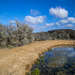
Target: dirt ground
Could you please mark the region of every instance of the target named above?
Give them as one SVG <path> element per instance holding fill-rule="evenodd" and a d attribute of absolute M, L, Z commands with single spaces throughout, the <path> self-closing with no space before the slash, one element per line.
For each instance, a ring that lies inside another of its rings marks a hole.
<path fill-rule="evenodd" d="M 0 49 L 0 75 L 25 75 L 25 73 L 29 71 L 32 66 L 32 63 L 33 65 L 38 58 L 39 58 L 39 55 L 48 50 L 50 50 L 50 48 L 58 46 L 63 46 L 61 45 L 66 46 L 75 46 L 75 41 L 73 40 L 49 40 L 45 41 L 37 41 L 27 45 L 23 46 L 10 49 Z"/>

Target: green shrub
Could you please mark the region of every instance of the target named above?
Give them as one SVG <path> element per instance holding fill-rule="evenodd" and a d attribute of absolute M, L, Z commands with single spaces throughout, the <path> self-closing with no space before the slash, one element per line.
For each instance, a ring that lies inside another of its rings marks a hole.
<path fill-rule="evenodd" d="M 40 70 L 37 68 L 31 72 L 31 75 L 40 75 Z"/>

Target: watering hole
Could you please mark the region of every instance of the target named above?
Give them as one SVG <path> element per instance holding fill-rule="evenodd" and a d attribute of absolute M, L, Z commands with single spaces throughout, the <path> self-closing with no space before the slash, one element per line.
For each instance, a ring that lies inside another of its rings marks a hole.
<path fill-rule="evenodd" d="M 30 75 L 75 75 L 75 47 L 71 46 L 70 47 L 68 46 L 63 46 L 59 47 L 53 48 L 41 55 L 40 56 L 40 57 L 32 67 L 29 73 L 27 74 Z"/>

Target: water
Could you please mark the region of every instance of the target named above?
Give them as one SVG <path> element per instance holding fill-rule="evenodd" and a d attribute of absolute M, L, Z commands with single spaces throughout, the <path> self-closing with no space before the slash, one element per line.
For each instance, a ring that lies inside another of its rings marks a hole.
<path fill-rule="evenodd" d="M 29 71 L 29 75 L 75 75 L 75 48 L 73 47 L 58 47 L 56 48 L 52 48 L 50 51 L 46 52 L 40 56 L 39 60 L 37 60 L 37 61 L 33 66 L 30 72 Z"/>

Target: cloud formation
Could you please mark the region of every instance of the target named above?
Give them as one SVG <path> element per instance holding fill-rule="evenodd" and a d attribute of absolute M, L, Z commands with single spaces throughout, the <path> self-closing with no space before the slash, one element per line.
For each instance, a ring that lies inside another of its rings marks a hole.
<path fill-rule="evenodd" d="M 59 21 L 61 22 L 60 23 L 64 24 L 69 22 L 67 21 L 69 20 L 64 19 Z"/>
<path fill-rule="evenodd" d="M 9 23 L 14 24 L 17 22 L 14 20 L 10 20 Z"/>
<path fill-rule="evenodd" d="M 25 16 L 25 22 L 31 24 L 40 24 L 44 22 L 46 17 L 44 16 L 35 16 L 37 17 L 29 16 Z"/>
<path fill-rule="evenodd" d="M 45 26 L 47 27 L 52 26 L 56 23 L 47 23 Z"/>
<path fill-rule="evenodd" d="M 63 24 L 70 23 L 71 23 L 75 24 L 75 18 L 73 17 L 68 17 L 68 18 L 60 20 L 59 22 Z"/>
<path fill-rule="evenodd" d="M 46 23 L 45 26 L 46 27 L 66 27 L 73 28 L 75 23 L 75 18 L 73 17 L 67 17 L 69 18 L 59 20 L 59 21 L 54 22 L 50 23 Z"/>
<path fill-rule="evenodd" d="M 67 20 L 72 23 L 75 23 L 75 18 L 73 17 L 69 17 Z"/>
<path fill-rule="evenodd" d="M 71 24 L 67 24 L 66 27 L 73 27 L 73 25 Z"/>
<path fill-rule="evenodd" d="M 73 28 L 75 23 L 75 17 L 69 17 L 68 15 L 68 11 L 66 9 L 57 7 L 55 8 L 53 8 L 49 9 L 50 14 L 55 15 L 57 17 L 59 17 L 58 22 L 57 20 L 53 22 L 52 20 L 52 22 L 50 21 L 51 22 L 47 21 L 47 17 L 46 19 L 47 16 L 42 16 L 44 15 L 39 16 L 35 15 L 38 14 L 38 11 L 34 10 L 31 10 L 31 14 L 32 14 L 34 15 L 26 16 L 25 17 L 25 23 L 30 25 L 34 30 L 34 31 L 38 31 L 49 30 L 55 28 L 53 29 L 62 28 L 66 28 L 64 27 L 69 28 Z"/>
<path fill-rule="evenodd" d="M 51 14 L 57 17 L 62 18 L 68 17 L 68 11 L 66 9 L 58 7 L 54 8 L 50 8 L 49 10 L 50 14 Z"/>

